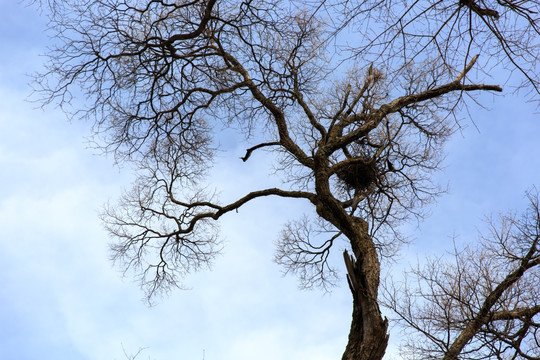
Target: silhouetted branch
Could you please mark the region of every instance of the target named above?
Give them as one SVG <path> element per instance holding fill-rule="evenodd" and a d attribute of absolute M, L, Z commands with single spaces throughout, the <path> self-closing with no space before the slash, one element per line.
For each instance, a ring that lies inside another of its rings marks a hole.
<path fill-rule="evenodd" d="M 246 151 L 246 155 L 245 156 L 241 158 L 243 162 L 246 162 L 251 155 L 251 154 L 253 151 L 263 147 L 270 146 L 278 146 L 281 144 L 278 142 L 269 142 L 267 143 L 262 143 L 247 149 Z"/>

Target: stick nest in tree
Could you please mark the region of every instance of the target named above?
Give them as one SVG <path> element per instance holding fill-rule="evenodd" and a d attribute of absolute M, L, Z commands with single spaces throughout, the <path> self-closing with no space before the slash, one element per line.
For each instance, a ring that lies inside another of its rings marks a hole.
<path fill-rule="evenodd" d="M 367 188 L 375 182 L 379 174 L 379 170 L 374 159 L 367 158 L 361 158 L 344 166 L 340 167 L 336 174 L 347 190 L 357 189 L 358 190 L 363 190 Z"/>

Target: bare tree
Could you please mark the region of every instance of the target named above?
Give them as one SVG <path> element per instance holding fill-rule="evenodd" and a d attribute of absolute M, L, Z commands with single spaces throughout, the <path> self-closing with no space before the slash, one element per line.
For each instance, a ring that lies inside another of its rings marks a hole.
<path fill-rule="evenodd" d="M 433 23 L 442 22 L 448 31 L 431 34 L 430 47 L 442 36 L 447 46 L 435 55 L 425 52 L 421 41 L 402 40 L 410 27 L 432 29 L 430 23 L 411 17 L 406 24 L 374 27 L 381 35 L 348 49 L 340 45 L 346 30 L 359 28 L 361 14 L 385 17 L 375 3 L 366 9 L 351 2 L 244 1 L 102 0 L 50 1 L 51 30 L 57 44 L 50 50 L 46 73 L 36 76 L 36 85 L 44 103 L 57 103 L 74 117 L 92 120 L 99 145 L 119 161 L 135 164 L 137 178 L 132 189 L 125 192 L 118 203 L 107 207 L 102 218 L 116 241 L 112 256 L 126 271 L 135 270 L 149 298 L 180 284 L 184 275 L 210 265 L 221 249 L 216 223 L 224 215 L 262 197 L 274 196 L 301 199 L 313 205 L 314 213 L 286 224 L 279 237 L 275 259 L 287 271 L 298 274 L 303 287 L 321 286 L 329 289 L 337 274 L 329 255 L 339 242 L 345 246 L 344 259 L 353 300 L 353 313 L 349 341 L 342 359 L 382 359 L 388 342 L 387 323 L 379 308 L 380 260 L 396 252 L 402 239 L 397 226 L 410 217 L 422 217 L 424 205 L 434 200 L 440 190 L 430 180 L 442 157 L 441 146 L 457 127 L 456 114 L 465 101 L 464 94 L 502 91 L 501 87 L 476 81 L 472 74 L 480 56 L 469 56 L 471 45 L 448 57 L 454 43 L 448 34 L 463 36 L 463 29 L 448 25 L 443 14 L 434 13 Z M 205 179 L 218 147 L 212 140 L 221 127 L 237 128 L 248 139 L 243 161 L 257 161 L 255 152 L 266 149 L 276 155 L 276 171 L 285 180 L 282 187 L 262 188 L 248 193 L 229 203 L 221 203 Z M 492 8 L 472 3 L 457 3 L 449 8 L 469 9 L 482 19 L 495 17 Z M 535 87 L 534 72 L 523 71 Z M 403 37 L 387 35 L 396 26 Z M 504 44 L 493 51 L 499 54 L 506 52 Z M 379 54 L 366 62 L 363 54 Z"/>
<path fill-rule="evenodd" d="M 414 269 L 402 284 L 389 284 L 383 292 L 384 304 L 396 313 L 400 322 L 405 326 L 408 337 L 403 349 L 407 358 L 415 359 L 540 359 L 540 211 L 537 191 L 526 194 L 531 204 L 520 218 L 514 214 L 501 216 L 498 223 L 489 218 L 489 234 L 481 236 L 479 242 L 455 252 L 450 260 L 442 258 L 429 259 L 425 266 Z"/>

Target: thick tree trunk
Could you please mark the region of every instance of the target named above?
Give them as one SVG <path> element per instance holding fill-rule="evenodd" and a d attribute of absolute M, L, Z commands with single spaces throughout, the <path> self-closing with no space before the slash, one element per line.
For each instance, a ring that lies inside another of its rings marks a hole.
<path fill-rule="evenodd" d="M 386 333 L 388 324 L 386 319 L 382 318 L 377 301 L 376 294 L 369 288 L 369 284 L 362 269 L 364 267 L 361 260 L 356 260 L 345 251 L 344 254 L 348 272 L 347 276 L 353 297 L 353 307 L 352 320 L 347 347 L 343 355 L 342 360 L 379 360 L 383 358 L 387 346 L 389 335 Z"/>
<path fill-rule="evenodd" d="M 353 296 L 353 307 L 352 320 L 347 347 L 341 360 L 381 360 L 385 353 L 389 336 L 386 331 L 388 324 L 387 319 L 382 317 L 377 301 L 380 278 L 380 265 L 377 252 L 374 244 L 368 233 L 368 224 L 359 218 L 354 218 L 354 231 L 356 236 L 350 238 L 354 256 L 345 251 L 344 258 L 347 271 L 347 280 Z"/>
<path fill-rule="evenodd" d="M 316 172 L 316 190 L 319 198 L 314 202 L 318 214 L 342 231 L 349 240 L 354 256 L 345 251 L 344 256 L 347 269 L 347 278 L 353 297 L 353 307 L 352 322 L 347 346 L 341 360 L 382 360 L 388 343 L 387 326 L 387 320 L 382 318 L 377 300 L 380 277 L 380 265 L 376 248 L 374 243 L 368 232 L 368 224 L 364 219 L 347 214 L 337 200 L 332 197 L 329 187 L 328 176 L 321 171 Z M 317 164 L 321 170 L 327 165 L 327 158 L 323 158 L 323 164 Z"/>

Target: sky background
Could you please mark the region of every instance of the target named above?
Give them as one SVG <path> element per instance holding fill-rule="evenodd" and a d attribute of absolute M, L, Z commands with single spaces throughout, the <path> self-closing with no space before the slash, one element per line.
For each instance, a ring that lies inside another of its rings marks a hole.
<path fill-rule="evenodd" d="M 211 271 L 192 275 L 185 281 L 190 290 L 174 291 L 151 308 L 144 303 L 142 290 L 129 278 L 123 278 L 108 260 L 108 238 L 98 218 L 100 208 L 109 200 L 114 201 L 131 180 L 128 169 L 117 169 L 111 159 L 96 155 L 85 143 L 89 124 L 68 122 L 63 114 L 55 108 L 36 109 L 37 105 L 29 102 L 29 74 L 40 68 L 48 39 L 44 33 L 45 21 L 35 9 L 25 7 L 16 0 L 0 0 L 0 229 L 0 359 L 126 359 L 124 353 L 135 354 L 139 348 L 145 348 L 139 359 L 167 359 L 198 360 L 212 360 L 339 359 L 347 342 L 352 300 L 344 282 L 330 294 L 314 291 L 299 291 L 295 277 L 281 277 L 281 269 L 272 262 L 274 242 L 285 220 L 299 217 L 307 208 L 305 203 L 278 199 L 263 199 L 224 217 L 221 226 L 226 249 Z M 437 175 L 437 181 L 450 189 L 431 209 L 431 216 L 423 223 L 406 225 L 405 232 L 414 242 L 401 252 L 401 264 L 413 263 L 427 254 L 441 254 L 452 247 L 451 235 L 456 235 L 459 241 L 474 241 L 484 215 L 509 210 L 522 210 L 526 205 L 523 192 L 535 184 L 540 187 L 540 121 L 534 104 L 528 104 L 518 97 L 506 94 L 498 97 L 482 96 L 482 102 L 490 111 L 470 108 L 475 125 L 465 120 L 463 132 L 456 134 L 448 144 L 444 171 Z M 269 182 L 265 161 L 243 163 L 238 158 L 244 155 L 246 148 L 229 144 L 231 157 L 221 157 L 213 173 L 225 197 Z M 392 333 L 393 349 L 400 334 Z"/>

